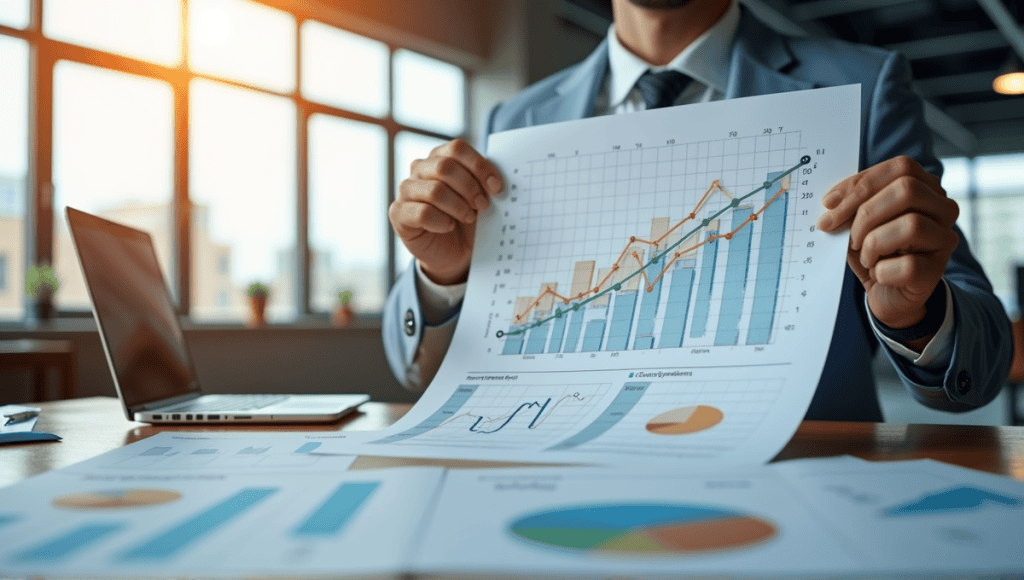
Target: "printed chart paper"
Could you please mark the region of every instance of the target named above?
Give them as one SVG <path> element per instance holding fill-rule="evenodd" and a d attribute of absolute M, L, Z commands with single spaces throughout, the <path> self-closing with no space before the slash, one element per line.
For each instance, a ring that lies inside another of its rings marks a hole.
<path fill-rule="evenodd" d="M 858 170 L 860 86 L 847 86 L 677 107 L 513 130 L 491 136 L 487 154 L 505 176 L 506 189 L 478 221 L 472 268 L 454 339 L 438 374 L 413 410 L 395 425 L 357 449 L 359 454 L 600 464 L 682 461 L 691 464 L 765 463 L 785 445 L 802 419 L 817 386 L 831 339 L 845 266 L 848 234 L 828 235 L 814 230 L 824 192 Z"/>
<path fill-rule="evenodd" d="M 303 461 L 262 470 L 231 465 L 229 460 L 261 455 L 273 458 L 278 448 L 291 449 L 294 456 L 313 455 L 312 441 L 302 442 L 303 435 L 259 436 L 251 439 L 164 433 L 81 464 L 35 477 L 0 492 L 0 576 L 150 576 L 171 577 L 339 574 L 354 575 L 396 575 L 410 567 L 409 551 L 442 478 L 443 470 L 423 468 L 349 472 L 342 465 Z M 186 468 L 174 462 L 177 457 L 196 463 Z M 198 441 L 181 442 L 190 435 Z"/>
<path fill-rule="evenodd" d="M 570 468 L 450 471 L 413 563 L 416 573 L 442 575 L 507 574 L 588 577 L 838 577 L 990 577 L 1024 570 L 1024 483 L 926 460 L 881 464 L 846 459 L 801 461 L 699 473 L 631 472 Z"/>

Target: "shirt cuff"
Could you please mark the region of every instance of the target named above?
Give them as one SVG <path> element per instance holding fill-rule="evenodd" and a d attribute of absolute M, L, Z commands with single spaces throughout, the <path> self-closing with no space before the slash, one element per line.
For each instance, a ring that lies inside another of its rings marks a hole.
<path fill-rule="evenodd" d="M 417 291 L 421 309 L 425 323 L 434 326 L 442 324 L 455 313 L 466 292 L 467 282 L 451 285 L 442 285 L 432 281 L 422 270 L 420 263 L 417 259 L 415 268 L 417 276 Z"/>
<path fill-rule="evenodd" d="M 933 366 L 937 363 L 947 359 L 950 349 L 955 316 L 953 312 L 954 306 L 952 294 L 946 281 L 942 280 L 945 289 L 946 307 L 943 321 L 936 333 L 923 350 L 919 353 L 898 342 L 891 339 L 882 334 L 876 325 L 875 317 L 871 312 L 866 293 L 865 296 L 865 307 L 869 315 L 869 322 L 874 333 L 880 340 L 894 352 L 914 363 L 916 366 L 925 367 Z"/>

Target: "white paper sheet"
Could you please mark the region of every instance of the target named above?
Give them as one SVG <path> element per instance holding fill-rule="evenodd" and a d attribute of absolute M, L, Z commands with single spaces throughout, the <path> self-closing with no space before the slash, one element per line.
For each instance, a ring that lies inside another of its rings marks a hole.
<path fill-rule="evenodd" d="M 851 458 L 826 458 L 690 473 L 619 471 L 578 468 L 450 471 L 417 551 L 413 571 L 423 574 L 580 576 L 589 578 L 628 577 L 858 577 L 872 578 L 943 577 L 965 578 L 1020 573 L 1024 566 L 1024 483 L 928 460 L 874 464 Z"/>
<path fill-rule="evenodd" d="M 353 450 L 360 454 L 607 464 L 679 461 L 694 464 L 766 463 L 786 444 L 803 417 L 817 385 L 831 340 L 846 260 L 848 234 L 826 235 L 813 229 L 823 209 L 819 199 L 838 181 L 858 171 L 860 86 L 848 86 L 685 106 L 534 127 L 492 135 L 487 154 L 505 176 L 506 189 L 478 221 L 473 263 L 456 333 L 439 373 L 413 410 L 378 438 Z"/>
<path fill-rule="evenodd" d="M 233 465 L 227 459 L 251 455 L 285 458 L 278 450 L 289 449 L 293 455 L 311 456 L 316 450 L 295 451 L 316 441 L 300 434 L 260 435 L 244 439 L 196 434 L 197 440 L 186 440 L 187 434 L 164 433 L 72 467 L 35 477 L 0 491 L 0 576 L 152 576 L 171 577 L 335 574 L 349 576 L 394 576 L 408 569 L 410 550 L 444 471 L 420 468 L 354 472 L 345 471 L 349 459 L 323 455 L 316 461 L 264 463 L 263 468 Z M 187 466 L 175 463 L 176 457 L 214 456 L 212 461 Z M 144 466 L 138 459 L 166 458 Z"/>

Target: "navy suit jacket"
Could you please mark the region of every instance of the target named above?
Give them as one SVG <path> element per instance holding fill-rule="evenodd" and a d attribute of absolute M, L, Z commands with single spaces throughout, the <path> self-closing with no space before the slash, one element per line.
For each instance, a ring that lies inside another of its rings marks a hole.
<path fill-rule="evenodd" d="M 944 368 L 923 369 L 881 344 L 869 326 L 862 285 L 847 267 L 832 341 L 818 388 L 807 412 L 806 419 L 882 421 L 871 362 L 880 345 L 911 394 L 925 406 L 948 411 L 967 411 L 990 403 L 1006 380 L 1012 352 L 1009 320 L 959 229 L 960 241 L 943 276 L 952 292 L 955 320 L 952 353 Z M 924 123 L 922 101 L 910 90 L 910 69 L 904 57 L 894 52 L 832 40 L 787 37 L 767 27 L 744 9 L 733 46 L 725 99 L 860 83 L 862 89 L 860 170 L 903 154 L 917 160 L 928 172 L 941 177 L 942 166 L 932 153 L 930 132 Z M 495 108 L 488 119 L 485 134 L 546 123 L 590 117 L 609 65 L 605 40 L 588 58 L 525 89 L 515 98 Z M 418 376 L 420 369 L 413 361 L 424 329 L 417 299 L 415 271 L 410 266 L 393 290 L 384 311 L 383 329 L 385 349 L 392 369 L 403 384 L 421 387 L 432 378 Z"/>

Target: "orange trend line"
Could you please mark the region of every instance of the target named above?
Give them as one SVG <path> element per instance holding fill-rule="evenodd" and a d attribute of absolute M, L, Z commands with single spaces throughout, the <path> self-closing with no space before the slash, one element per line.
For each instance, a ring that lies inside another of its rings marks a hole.
<path fill-rule="evenodd" d="M 573 300 L 579 300 L 590 294 L 597 294 L 612 275 L 619 270 L 622 260 L 628 255 L 636 260 L 641 269 L 639 274 L 644 278 L 646 291 L 651 293 L 654 285 L 660 280 L 676 261 L 684 255 L 694 251 L 706 244 L 722 238 L 729 240 L 741 229 L 756 220 L 780 195 L 789 190 L 782 188 L 767 201 L 760 209 L 753 213 L 741 224 L 733 230 L 724 234 L 711 234 L 703 241 L 685 250 L 674 252 L 673 257 L 652 281 L 648 278 L 643 261 L 635 250 L 630 253 L 635 242 L 652 246 L 657 250 L 662 241 L 688 221 L 696 218 L 696 214 L 705 204 L 713 191 L 717 190 L 730 200 L 736 199 L 718 180 L 714 180 L 691 212 L 655 240 L 646 240 L 631 236 L 629 241 L 613 264 L 607 275 L 590 290 L 581 292 L 574 296 L 564 296 L 547 286 L 524 311 L 514 317 L 514 323 L 518 324 L 549 294 L 560 300 L 566 305 Z"/>

